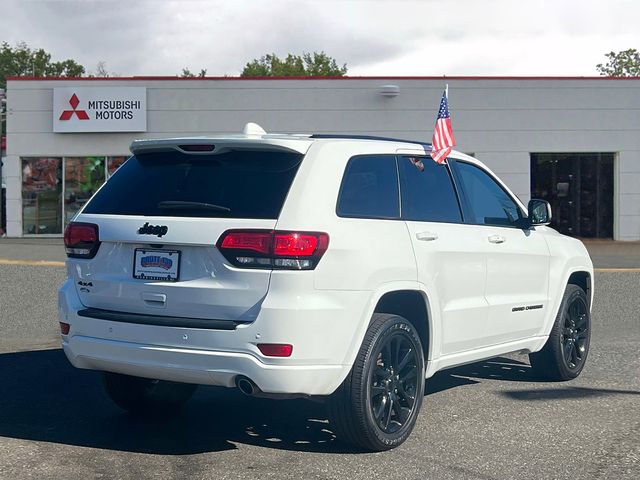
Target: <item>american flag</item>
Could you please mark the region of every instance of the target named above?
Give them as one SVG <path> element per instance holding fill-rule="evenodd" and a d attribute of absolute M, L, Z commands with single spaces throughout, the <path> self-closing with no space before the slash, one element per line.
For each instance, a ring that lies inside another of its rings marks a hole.
<path fill-rule="evenodd" d="M 441 100 L 432 141 L 432 145 L 431 156 L 436 163 L 443 163 L 451 151 L 451 147 L 456 145 L 452 129 L 449 109 L 448 104 L 448 87 L 444 92 Z"/>

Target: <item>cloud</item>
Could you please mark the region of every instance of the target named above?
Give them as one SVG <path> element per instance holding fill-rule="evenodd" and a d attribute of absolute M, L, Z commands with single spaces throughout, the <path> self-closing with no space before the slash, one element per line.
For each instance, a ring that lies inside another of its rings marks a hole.
<path fill-rule="evenodd" d="M 149 49 L 149 38 L 140 24 L 147 11 L 143 2 L 73 2 L 69 1 L 39 2 L 19 2 L 10 0 L 2 4 L 3 18 L 0 22 L 0 32 L 5 40 L 14 43 L 24 40 L 31 48 L 43 48 L 52 54 L 54 60 L 73 58 L 91 71 L 100 60 L 107 61 L 107 67 L 118 66 L 129 68 L 134 66 L 137 58 Z"/>
<path fill-rule="evenodd" d="M 251 8 L 246 8 L 246 2 L 239 5 L 226 2 L 220 5 L 210 2 L 170 2 L 162 4 L 163 15 L 156 17 L 155 31 L 163 33 L 155 36 L 156 51 L 163 55 L 165 60 L 174 63 L 181 59 L 195 69 L 206 68 L 210 74 L 239 74 L 245 64 L 252 59 L 268 53 L 275 53 L 281 56 L 291 53 L 299 54 L 323 50 L 342 63 L 354 64 L 385 60 L 410 47 L 388 41 L 376 31 L 367 32 L 356 22 L 357 30 L 346 27 L 342 23 L 353 18 L 334 17 L 325 3 L 283 2 L 251 2 Z M 154 65 L 147 65 L 147 69 L 153 69 Z"/>
<path fill-rule="evenodd" d="M 184 66 L 196 71 L 204 67 L 210 75 L 238 75 L 247 61 L 272 52 L 281 55 L 322 50 L 348 66 L 351 75 L 592 75 L 606 51 L 640 47 L 640 32 L 635 25 L 640 9 L 638 2 L 619 0 L 598 3 L 573 0 L 556 1 L 466 0 L 389 1 L 385 0 L 300 0 L 204 1 L 200 0 L 174 1 L 131 0 L 99 1 L 37 1 L 3 0 L 0 21 L 0 39 L 13 43 L 23 40 L 33 47 L 41 47 L 52 53 L 55 60 L 74 58 L 92 71 L 100 60 L 106 61 L 108 70 L 124 75 L 177 75 Z"/>

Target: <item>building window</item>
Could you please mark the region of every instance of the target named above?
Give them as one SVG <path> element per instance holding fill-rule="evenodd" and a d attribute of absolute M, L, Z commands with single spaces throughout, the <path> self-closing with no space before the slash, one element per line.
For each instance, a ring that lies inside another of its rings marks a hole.
<path fill-rule="evenodd" d="M 105 181 L 105 157 L 84 157 L 74 158 L 66 157 L 64 164 L 65 173 L 64 198 L 64 220 L 66 225 L 80 209 L 90 198 Z"/>
<path fill-rule="evenodd" d="M 22 158 L 22 188 L 23 222 L 23 234 L 62 234 L 62 158 L 42 157 L 44 158 Z"/>
<path fill-rule="evenodd" d="M 531 153 L 531 187 L 532 197 L 545 199 L 551 203 L 553 213 L 551 226 L 564 234 L 585 238 L 613 238 L 614 196 L 614 152 L 567 153 Z"/>
<path fill-rule="evenodd" d="M 127 160 L 129 156 L 91 156 L 89 157 L 22 157 L 22 166 L 23 234 L 29 235 L 48 234 L 61 235 L 66 225 L 105 181 Z"/>

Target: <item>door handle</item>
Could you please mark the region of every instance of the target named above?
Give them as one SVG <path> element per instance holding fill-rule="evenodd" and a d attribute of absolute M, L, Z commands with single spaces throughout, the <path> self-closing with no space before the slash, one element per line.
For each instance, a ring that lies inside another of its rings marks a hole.
<path fill-rule="evenodd" d="M 433 241 L 438 239 L 438 234 L 434 232 L 425 231 L 416 233 L 416 238 L 421 241 Z"/>
<path fill-rule="evenodd" d="M 498 235 L 492 235 L 488 237 L 488 239 L 490 243 L 499 244 L 506 242 L 506 238 L 502 236 Z"/>

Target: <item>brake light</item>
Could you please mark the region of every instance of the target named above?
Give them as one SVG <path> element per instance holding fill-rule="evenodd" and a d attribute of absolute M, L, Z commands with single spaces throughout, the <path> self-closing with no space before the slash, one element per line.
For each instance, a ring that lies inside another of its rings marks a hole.
<path fill-rule="evenodd" d="M 98 225 L 90 223 L 72 222 L 67 225 L 64 234 L 65 249 L 68 257 L 73 258 L 93 258 L 95 255 L 100 245 L 99 236 L 99 230 Z"/>
<path fill-rule="evenodd" d="M 329 234 L 318 232 L 300 232 L 257 230 L 229 230 L 224 233 L 218 241 L 217 245 L 222 254 L 235 266 L 249 268 L 308 270 L 314 269 L 327 249 L 329 241 Z"/>
<path fill-rule="evenodd" d="M 292 353 L 293 346 L 289 344 L 257 344 L 258 348 L 263 355 L 273 357 L 290 357 Z"/>
<path fill-rule="evenodd" d="M 230 249 L 249 250 L 264 254 L 268 254 L 270 251 L 272 240 L 272 232 L 252 232 L 232 231 L 227 233 L 222 242 L 221 247 L 223 249 Z"/>
<path fill-rule="evenodd" d="M 318 246 L 319 238 L 312 234 L 291 233 L 283 234 L 276 233 L 274 237 L 274 254 L 277 256 L 311 256 Z"/>
<path fill-rule="evenodd" d="M 63 322 L 59 322 L 61 333 L 63 335 L 68 335 L 70 330 L 70 324 Z"/>
<path fill-rule="evenodd" d="M 215 145 L 211 144 L 189 144 L 185 145 L 179 145 L 180 149 L 186 152 L 211 152 L 215 150 Z"/>

